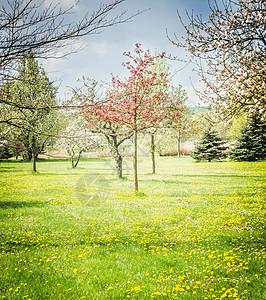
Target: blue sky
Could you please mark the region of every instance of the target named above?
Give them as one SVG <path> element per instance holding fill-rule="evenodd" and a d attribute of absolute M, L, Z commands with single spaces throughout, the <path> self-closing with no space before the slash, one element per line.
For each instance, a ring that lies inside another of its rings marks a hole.
<path fill-rule="evenodd" d="M 186 53 L 183 49 L 179 49 L 172 45 L 168 39 L 166 33 L 166 29 L 170 37 L 174 38 L 174 34 L 180 37 L 184 32 L 177 15 L 177 9 L 186 21 L 185 10 L 192 11 L 203 16 L 208 14 L 208 4 L 207 0 L 126 0 L 113 12 L 117 14 L 128 9 L 128 15 L 133 14 L 139 10 L 150 9 L 133 18 L 130 22 L 106 29 L 103 33 L 91 35 L 81 39 L 78 43 L 83 43 L 83 49 L 77 53 L 72 54 L 66 59 L 53 59 L 43 60 L 42 64 L 52 80 L 56 80 L 56 84 L 60 85 L 59 92 L 59 97 L 62 98 L 70 91 L 69 87 L 74 87 L 78 85 L 77 80 L 83 76 L 102 81 L 110 82 L 111 77 L 111 73 L 122 77 L 127 75 L 127 70 L 120 64 L 127 59 L 123 55 L 123 51 L 132 51 L 136 42 L 141 43 L 143 49 L 157 50 L 160 52 L 165 51 L 169 54 L 179 57 L 184 57 Z M 203 87 L 198 81 L 198 77 L 192 70 L 193 66 L 189 65 L 181 71 L 176 73 L 173 79 L 175 84 L 180 83 L 187 91 L 190 100 L 194 105 L 198 100 L 193 90 L 191 83 L 196 87 Z M 88 0 L 81 0 L 75 7 L 75 14 L 73 17 L 78 18 L 84 11 L 91 11 L 101 4 L 108 1 Z M 177 61 L 169 61 L 172 73 L 184 66 L 183 64 Z M 66 7 L 77 2 L 74 0 L 65 0 L 61 2 L 61 6 Z M 54 3 L 52 0 L 45 0 L 45 4 Z"/>

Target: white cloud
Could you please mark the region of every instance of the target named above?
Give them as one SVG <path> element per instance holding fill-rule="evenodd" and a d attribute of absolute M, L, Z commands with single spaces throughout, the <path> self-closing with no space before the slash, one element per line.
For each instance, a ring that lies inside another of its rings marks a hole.
<path fill-rule="evenodd" d="M 92 44 L 91 42 L 89 46 L 93 53 L 99 58 L 101 58 L 105 56 L 110 52 L 112 47 L 109 43 L 105 42 L 93 42 Z"/>
<path fill-rule="evenodd" d="M 111 73 L 121 77 L 125 76 L 127 70 L 120 65 L 126 59 L 123 55 L 123 51 L 132 51 L 136 42 L 141 43 L 143 49 L 147 49 L 165 51 L 170 54 L 179 58 L 183 58 L 185 54 L 183 50 L 173 46 L 166 36 L 166 27 L 170 36 L 174 39 L 174 33 L 179 37 L 183 34 L 183 29 L 178 20 L 176 9 L 180 9 L 182 13 L 186 7 L 189 11 L 193 6 L 199 13 L 204 12 L 204 8 L 199 7 L 199 0 L 164 0 L 160 1 L 148 0 L 128 0 L 121 4 L 111 15 L 111 17 L 128 9 L 129 15 L 139 10 L 150 8 L 151 9 L 133 18 L 131 22 L 108 28 L 99 34 L 91 34 L 80 39 L 86 43 L 84 49 L 75 54 L 71 55 L 66 59 L 55 60 L 51 59 L 41 61 L 50 76 L 62 78 L 60 94 L 62 94 L 68 90 L 68 86 L 75 86 L 77 78 L 84 76 L 98 80 L 110 80 Z M 198 88 L 198 78 L 192 70 L 192 67 L 188 66 L 177 73 L 173 80 L 175 84 L 179 83 L 187 90 L 190 101 L 196 103 L 198 99 L 194 91 L 189 78 L 191 77 L 192 83 Z M 81 0 L 74 9 L 74 14 L 69 16 L 69 22 L 76 22 L 88 11 L 93 11 L 102 3 L 110 2 L 110 0 Z M 63 0 L 59 4 L 64 10 L 77 2 L 76 0 Z M 172 65 L 171 72 L 181 69 L 183 65 L 175 61 L 168 61 Z M 44 0 L 45 5 L 57 3 L 53 0 Z M 82 44 L 77 44 L 73 47 L 77 48 Z"/>

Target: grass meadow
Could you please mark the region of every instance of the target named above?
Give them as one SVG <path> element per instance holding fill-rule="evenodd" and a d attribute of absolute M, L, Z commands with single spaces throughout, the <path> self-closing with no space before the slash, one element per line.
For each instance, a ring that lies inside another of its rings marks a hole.
<path fill-rule="evenodd" d="M 0 299 L 131 299 L 250 299 L 259 300 L 266 299 L 265 246 L 265 184 L 266 162 L 231 162 L 195 163 L 189 158 L 157 157 L 157 174 L 152 176 L 150 158 L 139 158 L 139 177 L 140 193 L 136 196 L 133 192 L 132 158 L 124 158 L 124 177 L 121 181 L 115 178 L 114 164 L 111 158 L 88 159 L 81 161 L 76 169 L 72 169 L 69 161 L 61 160 L 41 161 L 37 163 L 38 173 L 33 175 L 30 162 L 2 161 L 0 165 Z"/>

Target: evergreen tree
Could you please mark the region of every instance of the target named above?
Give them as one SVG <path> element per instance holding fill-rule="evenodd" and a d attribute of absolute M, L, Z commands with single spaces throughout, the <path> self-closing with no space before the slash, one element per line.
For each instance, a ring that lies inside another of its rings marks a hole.
<path fill-rule="evenodd" d="M 207 161 L 218 160 L 225 157 L 224 152 L 227 148 L 224 144 L 225 143 L 215 130 L 210 127 L 208 127 L 203 133 L 199 142 L 195 145 L 195 149 L 190 154 L 192 157 L 198 161 Z"/>
<path fill-rule="evenodd" d="M 263 121 L 257 116 L 253 116 L 249 122 L 242 128 L 241 133 L 236 143 L 235 148 L 231 151 L 230 156 L 233 160 L 242 161 L 251 161 L 262 160 L 266 158 L 266 125 L 265 121 Z"/>

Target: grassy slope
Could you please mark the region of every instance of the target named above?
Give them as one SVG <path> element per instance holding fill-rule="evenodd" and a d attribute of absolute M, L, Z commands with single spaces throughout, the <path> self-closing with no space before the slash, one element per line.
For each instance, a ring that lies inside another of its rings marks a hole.
<path fill-rule="evenodd" d="M 38 162 L 39 174 L 33 176 L 30 163 L 2 162 L 0 166 L 0 298 L 7 299 L 99 299 L 226 299 L 265 299 L 265 202 L 265 170 L 266 162 L 246 163 L 227 162 L 221 163 L 194 163 L 188 158 L 158 158 L 156 175 L 150 175 L 150 161 L 146 158 L 140 158 L 140 196 L 133 195 L 131 159 L 125 159 L 125 180 L 115 180 L 112 159 L 93 159 L 81 162 L 78 169 L 71 169 L 69 161 Z"/>

